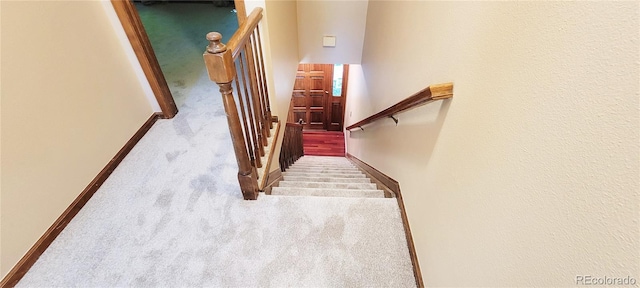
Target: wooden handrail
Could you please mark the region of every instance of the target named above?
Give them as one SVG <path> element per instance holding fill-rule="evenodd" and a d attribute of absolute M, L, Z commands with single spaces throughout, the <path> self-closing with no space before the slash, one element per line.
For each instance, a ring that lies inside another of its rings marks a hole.
<path fill-rule="evenodd" d="M 257 6 L 247 18 L 246 20 L 232 36 L 227 44 L 228 49 L 232 51 L 233 60 L 237 58 L 239 53 L 248 41 L 254 30 L 255 30 L 263 16 L 262 13 L 263 9 Z"/>
<path fill-rule="evenodd" d="M 382 111 L 368 117 L 358 122 L 347 127 L 346 129 L 349 130 L 356 128 L 362 128 L 362 126 L 369 124 L 380 119 L 391 117 L 401 112 L 438 100 L 448 99 L 453 97 L 453 83 L 444 83 L 442 84 L 432 85 L 399 102 L 392 106 Z"/>

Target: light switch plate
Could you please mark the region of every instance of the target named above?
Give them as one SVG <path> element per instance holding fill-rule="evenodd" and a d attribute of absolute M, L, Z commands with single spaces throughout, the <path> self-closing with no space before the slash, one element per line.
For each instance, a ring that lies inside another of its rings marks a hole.
<path fill-rule="evenodd" d="M 335 47 L 336 45 L 336 37 L 334 36 L 324 36 L 323 39 L 323 47 Z"/>

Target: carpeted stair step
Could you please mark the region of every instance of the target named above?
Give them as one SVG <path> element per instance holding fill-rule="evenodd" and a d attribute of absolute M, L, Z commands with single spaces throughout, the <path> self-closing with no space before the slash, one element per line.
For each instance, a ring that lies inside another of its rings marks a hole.
<path fill-rule="evenodd" d="M 294 164 L 290 166 L 290 168 L 294 168 L 315 169 L 322 169 L 347 170 L 358 170 L 358 168 L 353 166 L 345 166 L 325 165 L 310 165 Z"/>
<path fill-rule="evenodd" d="M 304 156 L 297 161 L 283 173 L 282 181 L 279 182 L 278 187 L 273 187 L 270 195 L 299 196 L 343 197 L 356 198 L 384 198 L 384 192 L 377 187 L 365 174 L 346 158 L 342 157 Z"/>
<path fill-rule="evenodd" d="M 366 175 L 365 175 L 361 173 L 357 174 L 353 173 L 350 174 L 346 173 L 336 173 L 334 170 L 334 173 L 327 173 L 305 172 L 292 172 L 286 171 L 288 172 L 282 172 L 283 176 L 296 177 L 317 177 L 324 178 L 328 177 L 343 178 L 366 178 Z"/>
<path fill-rule="evenodd" d="M 352 164 L 352 162 L 348 160 L 345 159 L 347 158 L 343 158 L 340 160 L 331 160 L 313 159 L 309 159 L 304 157 L 299 159 L 296 162 L 308 164 L 317 163 L 337 164 Z"/>
<path fill-rule="evenodd" d="M 295 163 L 302 165 L 327 165 L 336 166 L 353 166 L 353 164 L 349 162 L 325 162 L 305 161 L 296 161 Z"/>
<path fill-rule="evenodd" d="M 342 158 L 346 160 L 335 161 L 327 160 L 311 160 L 302 158 L 298 160 L 297 159 L 296 163 L 309 164 L 331 164 L 344 165 L 351 164 L 353 163 L 349 161 L 344 158 Z"/>
<path fill-rule="evenodd" d="M 361 174 L 365 175 L 361 171 L 356 169 L 350 170 L 342 170 L 338 171 L 334 169 L 318 169 L 296 168 L 290 168 L 286 170 L 286 172 L 297 173 L 312 173 L 329 174 L 333 174 L 337 173 L 342 174 Z"/>
<path fill-rule="evenodd" d="M 279 187 L 317 188 L 345 189 L 358 189 L 373 190 L 377 189 L 376 184 L 372 183 L 346 183 L 324 182 L 312 182 L 290 181 L 285 181 L 279 181 Z"/>
<path fill-rule="evenodd" d="M 312 161 L 331 162 L 349 162 L 349 160 L 344 157 L 340 156 L 312 156 L 306 155 L 302 157 L 297 161 Z"/>
<path fill-rule="evenodd" d="M 320 188 L 310 188 L 288 187 L 274 187 L 271 192 L 271 195 L 296 196 L 311 196 L 334 197 L 349 197 L 372 198 L 384 198 L 384 193 L 382 190 L 360 189 L 342 189 Z"/>
<path fill-rule="evenodd" d="M 299 166 L 310 167 L 333 167 L 352 168 L 356 168 L 353 164 L 349 164 L 329 163 L 301 163 L 297 162 L 293 165 Z"/>
<path fill-rule="evenodd" d="M 343 183 L 371 183 L 370 179 L 366 178 L 346 178 L 324 177 L 300 177 L 286 176 L 287 175 L 283 176 L 283 180 L 287 181 L 291 181 L 314 182 L 322 182 Z"/>

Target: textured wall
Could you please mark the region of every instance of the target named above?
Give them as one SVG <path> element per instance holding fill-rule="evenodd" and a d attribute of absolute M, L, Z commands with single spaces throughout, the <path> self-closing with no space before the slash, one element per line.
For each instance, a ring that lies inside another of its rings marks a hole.
<path fill-rule="evenodd" d="M 306 0 L 298 0 L 297 10 L 298 26 L 298 44 L 301 63 L 351 64 L 359 64 L 361 60 L 366 20 L 368 0 L 330 1 Z M 336 36 L 336 47 L 323 47 L 322 38 L 326 35 Z"/>
<path fill-rule="evenodd" d="M 270 95 L 272 106 L 272 114 L 279 116 L 281 123 L 280 137 L 276 143 L 274 156 L 273 156 L 270 169 L 272 171 L 279 169 L 279 154 L 281 147 L 285 124 L 299 60 L 298 53 L 298 24 L 296 16 L 297 6 L 296 1 L 287 1 L 277 0 L 275 1 L 267 1 L 266 4 L 269 24 L 270 50 L 270 61 L 277 64 L 273 66 L 274 92 Z"/>
<path fill-rule="evenodd" d="M 1 1 L 2 57 L 1 63 L 2 83 L 2 152 L 1 251 L 0 273 L 3 277 L 90 182 L 153 112 L 143 90 L 100 1 L 75 2 L 22 1 L 14 2 Z"/>
<path fill-rule="evenodd" d="M 251 13 L 255 7 L 262 7 L 264 9 L 264 17 L 261 23 L 263 31 L 268 31 L 268 33 L 261 33 L 263 48 L 265 55 L 265 64 L 269 88 L 269 93 L 272 115 L 279 116 L 283 128 L 286 120 L 299 60 L 298 53 L 298 24 L 296 15 L 297 11 L 297 2 L 294 0 L 251 0 L 246 2 L 247 13 Z M 281 147 L 284 130 L 285 129 L 281 129 L 278 141 L 276 143 L 274 156 L 271 163 L 270 171 L 279 170 L 279 154 Z"/>
<path fill-rule="evenodd" d="M 639 4 L 635 2 L 470 2 L 371 1 L 369 5 L 361 77 L 351 77 L 347 111 L 356 111 L 355 107 L 364 105 L 378 111 L 433 83 L 455 81 L 454 100 L 432 104 L 399 115 L 400 122 L 397 128 L 391 120 L 383 120 L 347 137 L 349 153 L 367 162 L 400 182 L 425 282 L 430 286 L 574 286 L 577 275 L 640 278 L 639 189 L 639 34 Z M 346 123 L 354 123 L 366 115 L 347 114 Z"/>

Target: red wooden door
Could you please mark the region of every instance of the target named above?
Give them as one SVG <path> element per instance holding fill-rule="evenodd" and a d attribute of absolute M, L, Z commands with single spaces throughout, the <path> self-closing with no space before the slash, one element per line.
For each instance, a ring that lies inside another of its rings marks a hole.
<path fill-rule="evenodd" d="M 302 122 L 304 130 L 319 130 L 342 131 L 343 127 L 345 101 L 346 97 L 346 89 L 348 65 L 318 64 L 299 64 L 288 117 L 288 122 Z M 338 67 L 336 72 L 334 67 Z"/>
<path fill-rule="evenodd" d="M 327 130 L 326 119 L 328 114 L 326 110 L 328 96 L 331 89 L 331 81 L 333 65 L 321 64 L 299 64 L 292 97 L 292 110 L 294 123 L 302 120 L 303 129 Z"/>

